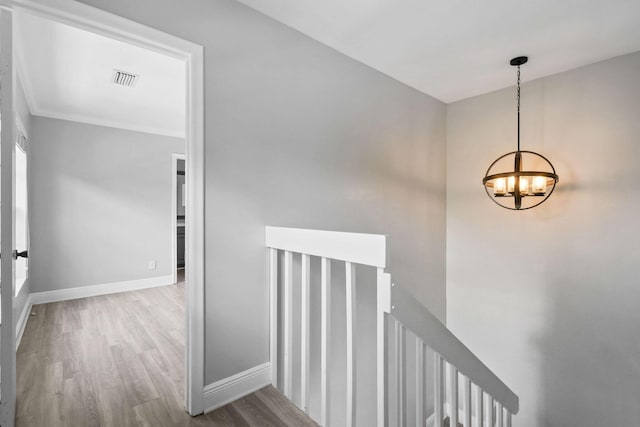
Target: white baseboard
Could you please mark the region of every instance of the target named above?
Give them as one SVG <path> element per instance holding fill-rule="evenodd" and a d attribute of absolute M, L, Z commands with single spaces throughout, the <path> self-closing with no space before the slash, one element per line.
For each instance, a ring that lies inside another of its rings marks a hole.
<path fill-rule="evenodd" d="M 33 305 L 97 296 L 156 287 L 173 284 L 173 275 L 161 276 L 136 280 L 77 287 L 51 291 L 31 293 L 30 298 Z"/>
<path fill-rule="evenodd" d="M 32 302 L 32 294 L 29 294 L 26 300 L 22 311 L 16 323 L 16 350 L 18 349 L 28 321 L 32 308 L 33 303 Z"/>
<path fill-rule="evenodd" d="M 205 386 L 204 391 L 204 412 L 207 413 L 252 393 L 270 384 L 271 384 L 270 371 L 270 363 L 268 362 L 244 371 L 230 377 L 226 378 Z"/>

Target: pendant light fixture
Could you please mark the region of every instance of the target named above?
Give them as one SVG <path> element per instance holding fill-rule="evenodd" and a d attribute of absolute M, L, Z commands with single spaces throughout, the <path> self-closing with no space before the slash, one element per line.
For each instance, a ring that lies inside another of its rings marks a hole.
<path fill-rule="evenodd" d="M 558 176 L 553 166 L 549 160 L 540 154 L 530 151 L 520 150 L 520 66 L 528 62 L 528 57 L 521 56 L 511 59 L 510 64 L 517 67 L 517 151 L 505 154 L 494 161 L 489 167 L 482 182 L 488 195 L 496 204 L 507 209 L 516 210 L 524 210 L 532 208 L 541 204 L 551 195 L 558 181 Z"/>

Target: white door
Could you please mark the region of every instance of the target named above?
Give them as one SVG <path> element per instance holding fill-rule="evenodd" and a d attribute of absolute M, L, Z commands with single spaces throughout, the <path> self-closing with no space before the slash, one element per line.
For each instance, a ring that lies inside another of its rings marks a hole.
<path fill-rule="evenodd" d="M 16 385 L 16 334 L 14 306 L 15 296 L 15 272 L 17 252 L 15 242 L 15 187 L 16 135 L 13 100 L 15 73 L 13 65 L 12 15 L 10 11 L 2 9 L 0 13 L 0 151 L 0 300 L 1 315 L 0 328 L 0 426 L 5 427 L 13 427 L 15 423 Z"/>

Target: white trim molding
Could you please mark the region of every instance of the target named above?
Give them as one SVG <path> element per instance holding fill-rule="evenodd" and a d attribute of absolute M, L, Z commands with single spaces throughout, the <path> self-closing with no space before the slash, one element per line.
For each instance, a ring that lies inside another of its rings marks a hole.
<path fill-rule="evenodd" d="M 208 385 L 204 389 L 204 401 L 205 413 L 210 412 L 225 405 L 250 394 L 270 384 L 271 384 L 271 364 L 268 362 L 251 368 L 227 378 L 220 380 Z"/>
<path fill-rule="evenodd" d="M 173 275 L 168 275 L 135 280 L 77 287 L 50 291 L 37 292 L 29 294 L 30 303 L 34 305 L 90 297 L 151 288 L 173 284 Z"/>
<path fill-rule="evenodd" d="M 205 338 L 205 299 L 204 282 L 205 278 L 204 251 L 205 222 L 204 218 L 205 206 L 204 198 L 205 184 L 204 159 L 204 50 L 202 46 L 190 44 L 186 61 L 187 65 L 187 120 L 185 190 L 186 209 L 185 214 L 185 280 L 187 300 L 186 331 L 186 357 L 185 406 L 191 415 L 197 415 L 204 412 L 204 374 L 205 352 L 204 344 Z"/>

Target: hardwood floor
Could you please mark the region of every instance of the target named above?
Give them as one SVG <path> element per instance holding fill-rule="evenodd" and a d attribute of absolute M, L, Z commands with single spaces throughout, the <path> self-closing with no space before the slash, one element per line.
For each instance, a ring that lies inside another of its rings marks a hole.
<path fill-rule="evenodd" d="M 316 425 L 275 389 L 268 387 L 208 414 L 192 417 L 183 411 L 184 369 L 184 283 L 144 290 L 34 306 L 17 354 L 17 427 L 66 426 L 80 427 L 89 426 L 169 426 L 312 426 Z"/>

